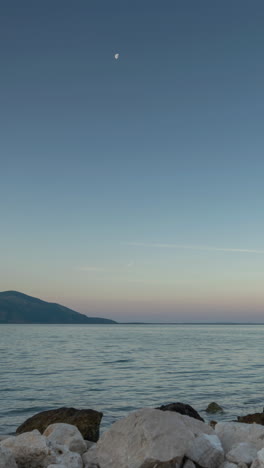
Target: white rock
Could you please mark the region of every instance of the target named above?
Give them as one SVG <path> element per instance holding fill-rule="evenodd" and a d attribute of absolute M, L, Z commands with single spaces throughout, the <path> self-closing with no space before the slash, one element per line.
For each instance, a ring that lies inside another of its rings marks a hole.
<path fill-rule="evenodd" d="M 257 457 L 258 461 L 264 464 L 264 449 L 260 450 L 257 454 Z"/>
<path fill-rule="evenodd" d="M 51 464 L 46 468 L 68 468 L 66 465 L 58 464 Z"/>
<path fill-rule="evenodd" d="M 224 452 L 219 438 L 215 435 L 201 434 L 200 436 L 196 437 L 194 441 L 191 441 L 187 449 L 186 454 L 187 457 L 197 463 L 204 468 L 218 468 L 224 461 Z"/>
<path fill-rule="evenodd" d="M 69 424 L 61 423 L 56 423 L 48 426 L 44 432 L 43 435 L 47 437 L 50 442 L 62 445 L 66 445 L 70 451 L 79 453 L 80 454 L 84 453 L 87 449 L 86 443 L 77 427 Z"/>
<path fill-rule="evenodd" d="M 261 450 L 264 446 L 264 426 L 256 424 L 255 423 L 251 424 L 231 422 L 221 422 L 216 424 L 215 431 L 221 441 L 225 453 L 229 452 L 233 447 L 239 443 L 243 442 L 247 442 L 251 444 L 257 448 L 257 450 Z"/>
<path fill-rule="evenodd" d="M 263 465 L 257 458 L 252 464 L 250 468 L 262 468 L 264 467 L 264 463 Z"/>
<path fill-rule="evenodd" d="M 79 453 L 70 451 L 68 447 L 66 445 L 62 445 L 50 442 L 52 449 L 52 453 L 53 457 L 54 458 L 50 459 L 50 464 L 59 465 L 66 465 L 67 468 L 82 468 L 83 466 L 82 458 L 80 454 Z"/>
<path fill-rule="evenodd" d="M 256 458 L 251 466 L 251 468 L 264 468 L 264 448 L 257 453 L 257 458 Z"/>
<path fill-rule="evenodd" d="M 97 468 L 99 465 L 97 454 L 97 447 L 95 443 L 93 447 L 92 447 L 86 452 L 82 455 L 83 465 L 84 463 L 84 468 Z"/>
<path fill-rule="evenodd" d="M 17 468 L 17 464 L 16 463 L 15 458 L 11 450 L 2 446 L 0 446 L 0 468 Z"/>
<path fill-rule="evenodd" d="M 76 452 L 67 451 L 69 452 L 67 453 L 65 453 L 58 458 L 58 463 L 56 463 L 60 466 L 65 466 L 68 468 L 83 468 L 83 464 L 82 460 L 81 455 Z"/>
<path fill-rule="evenodd" d="M 16 438 L 16 436 L 11 436 L 11 435 L 7 437 L 4 437 L 4 438 L 0 440 L 0 446 L 4 446 L 4 442 L 7 440 L 12 441 L 10 440 L 15 440 Z"/>
<path fill-rule="evenodd" d="M 41 468 L 47 466 L 47 458 L 51 455 L 51 450 L 48 445 L 46 437 L 42 436 L 38 430 L 33 431 L 21 434 L 15 437 L 11 437 L 4 440 L 0 443 L 1 447 L 5 447 L 11 450 L 15 458 L 18 468 Z"/>
<path fill-rule="evenodd" d="M 236 464 L 240 463 L 251 464 L 257 456 L 257 450 L 255 446 L 250 443 L 246 442 L 241 442 L 236 445 L 226 454 L 226 458 L 227 460 Z"/>
<path fill-rule="evenodd" d="M 211 427 L 199 420 L 173 412 L 147 408 L 132 413 L 127 417 L 114 423 L 110 429 L 102 435 L 97 444 L 97 454 L 100 468 L 128 468 L 153 467 L 156 463 L 160 467 L 164 466 L 169 467 L 170 465 L 176 467 L 181 464 L 185 452 L 190 441 L 194 440 L 196 436 L 204 433 L 211 434 L 215 433 Z"/>
<path fill-rule="evenodd" d="M 237 468 L 237 465 L 233 463 L 231 463 L 227 461 L 226 461 L 219 467 L 222 468 Z"/>
<path fill-rule="evenodd" d="M 191 460 L 187 460 L 184 464 L 183 468 L 196 468 L 194 464 Z"/>
<path fill-rule="evenodd" d="M 95 445 L 95 442 L 89 441 L 90 440 L 85 440 L 86 446 L 86 451 L 87 451 Z"/>

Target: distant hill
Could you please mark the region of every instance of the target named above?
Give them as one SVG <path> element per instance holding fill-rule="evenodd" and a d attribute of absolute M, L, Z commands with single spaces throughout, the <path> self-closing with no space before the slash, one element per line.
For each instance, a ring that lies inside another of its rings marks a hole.
<path fill-rule="evenodd" d="M 14 291 L 6 291 L 0 293 L 0 324 L 7 323 L 17 323 L 62 324 L 112 324 L 117 322 L 112 320 L 96 317 L 88 317 L 85 315 L 72 310 L 59 304 L 46 302 L 37 298 L 32 297 L 22 293 Z"/>

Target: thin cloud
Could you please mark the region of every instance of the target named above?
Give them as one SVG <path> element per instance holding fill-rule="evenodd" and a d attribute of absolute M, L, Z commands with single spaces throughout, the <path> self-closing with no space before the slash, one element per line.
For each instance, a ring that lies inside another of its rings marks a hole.
<path fill-rule="evenodd" d="M 83 267 L 79 267 L 75 268 L 79 271 L 88 272 L 107 272 L 108 270 L 106 268 L 102 267 L 86 266 L 81 266 Z"/>
<path fill-rule="evenodd" d="M 93 266 L 79 266 L 75 267 L 75 270 L 83 272 L 100 273 L 117 273 L 129 271 L 134 268 L 135 264 L 136 263 L 132 260 L 126 264 L 118 266 L 115 268 L 107 267 L 109 268 L 102 266 L 103 267 Z"/>
<path fill-rule="evenodd" d="M 211 251 L 230 252 L 239 253 L 260 254 L 264 254 L 264 250 L 254 249 L 229 248 L 221 247 L 210 246 L 196 245 L 176 244 L 156 243 L 134 242 L 124 242 L 121 244 L 125 245 L 143 247 L 174 249 L 197 250 L 200 251 Z"/>

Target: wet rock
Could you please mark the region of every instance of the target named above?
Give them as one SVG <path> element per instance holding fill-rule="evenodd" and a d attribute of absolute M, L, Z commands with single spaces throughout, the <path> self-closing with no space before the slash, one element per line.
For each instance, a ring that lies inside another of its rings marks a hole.
<path fill-rule="evenodd" d="M 215 402 L 211 402 L 207 407 L 205 411 L 208 413 L 212 414 L 219 413 L 223 413 L 224 411 L 222 407 Z"/>
<path fill-rule="evenodd" d="M 218 468 L 224 461 L 224 452 L 221 443 L 219 439 L 216 435 L 201 434 L 200 436 L 196 437 L 194 441 L 191 442 L 186 452 L 186 456 L 190 459 L 195 462 L 199 465 L 204 468 Z"/>
<path fill-rule="evenodd" d="M 67 424 L 61 423 L 54 423 L 56 424 L 49 425 L 47 429 L 44 431 L 43 435 L 52 443 L 63 445 L 67 447 L 70 451 L 79 453 L 80 454 L 84 453 L 87 449 L 87 446 L 79 430 L 75 426 Z"/>
<path fill-rule="evenodd" d="M 252 413 L 254 414 L 249 414 L 244 416 L 240 416 L 237 418 L 238 422 L 250 424 L 256 423 L 257 424 L 264 425 L 264 413 Z"/>
<path fill-rule="evenodd" d="M 1 442 L 1 447 L 8 448 L 12 452 L 18 466 L 18 468 L 41 468 L 47 466 L 46 461 L 51 454 L 51 450 L 48 445 L 46 437 L 43 436 L 36 430 L 28 433 L 22 434 L 16 437 L 11 437 Z"/>
<path fill-rule="evenodd" d="M 183 415 L 186 415 L 195 419 L 200 420 L 204 422 L 204 420 L 195 409 L 191 406 L 187 404 L 176 402 L 177 403 L 172 403 L 165 405 L 160 406 L 162 407 L 155 408 L 164 411 L 169 411 L 176 412 Z"/>
<path fill-rule="evenodd" d="M 130 468 L 150 468 L 154 467 L 175 468 L 181 465 L 185 452 L 191 441 L 194 441 L 195 437 L 203 433 L 211 434 L 215 431 L 206 424 L 196 419 L 173 412 L 147 408 L 132 413 L 127 417 L 114 423 L 108 431 L 104 433 L 98 442 L 96 452 L 99 464 L 101 468 L 119 468 L 123 467 Z"/>
<path fill-rule="evenodd" d="M 73 408 L 68 408 L 65 407 L 57 409 L 42 412 L 35 415 L 28 419 L 16 429 L 16 433 L 20 434 L 38 429 L 42 434 L 48 426 L 55 423 L 67 423 L 76 426 L 82 434 L 83 438 L 97 443 L 99 436 L 99 430 L 100 424 L 103 414 L 100 412 L 90 409 L 84 409 L 80 410 Z"/>
<path fill-rule="evenodd" d="M 13 455 L 12 451 L 5 447 L 1 446 L 0 447 L 0 468 L 17 468 L 17 466 L 14 455 Z"/>

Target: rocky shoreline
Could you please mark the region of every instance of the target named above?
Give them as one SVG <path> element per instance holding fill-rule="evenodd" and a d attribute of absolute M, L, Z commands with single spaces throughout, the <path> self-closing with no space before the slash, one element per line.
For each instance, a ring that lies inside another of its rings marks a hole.
<path fill-rule="evenodd" d="M 206 423 L 191 406 L 180 403 L 175 403 L 155 409 L 145 408 L 132 412 L 126 417 L 117 421 L 99 438 L 99 430 L 102 413 L 92 410 L 77 410 L 73 408 L 62 408 L 41 413 L 30 418 L 17 429 L 17 436 L 0 436 L 0 468 L 264 468 L 264 412 L 239 418 L 239 421 Z M 223 410 L 218 406 L 211 406 L 212 412 Z"/>

